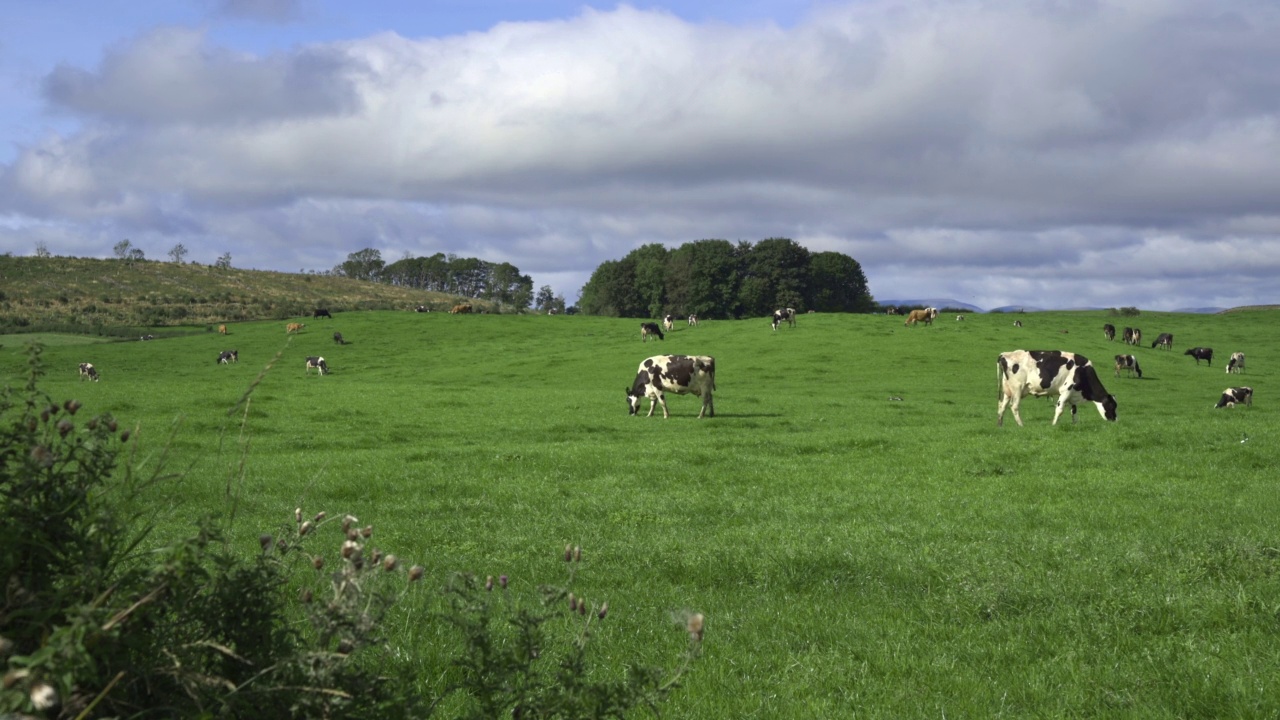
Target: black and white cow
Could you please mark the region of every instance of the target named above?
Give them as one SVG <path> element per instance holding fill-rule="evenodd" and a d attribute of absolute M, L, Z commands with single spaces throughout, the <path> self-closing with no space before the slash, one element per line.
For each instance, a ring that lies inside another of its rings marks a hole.
<path fill-rule="evenodd" d="M 1119 377 L 1121 369 L 1126 370 L 1127 374 L 1131 377 L 1135 372 L 1140 380 L 1143 375 L 1137 359 L 1134 355 L 1123 355 L 1115 355 L 1115 376 Z"/>
<path fill-rule="evenodd" d="M 313 314 L 313 318 L 319 318 L 324 317 L 332 319 L 332 315 L 328 309 L 320 308 L 314 310 Z"/>
<path fill-rule="evenodd" d="M 659 340 L 663 340 L 665 337 L 661 329 L 657 323 L 649 322 L 643 322 L 641 325 L 641 334 L 642 342 L 646 342 L 649 336 L 656 336 Z"/>
<path fill-rule="evenodd" d="M 626 390 L 630 415 L 637 415 L 644 397 L 650 398 L 648 417 L 653 415 L 655 403 L 662 406 L 664 419 L 670 416 L 664 399 L 664 391 L 679 394 L 692 394 L 702 397 L 702 407 L 698 417 L 709 416 L 714 417 L 713 392 L 715 388 L 715 359 L 709 356 L 659 355 L 647 358 L 640 363 L 633 386 Z"/>
<path fill-rule="evenodd" d="M 1019 407 L 1024 396 L 1058 396 L 1053 422 L 1054 426 L 1067 405 L 1071 405 L 1072 423 L 1076 423 L 1076 405 L 1083 401 L 1093 402 L 1102 417 L 1109 421 L 1115 421 L 1117 416 L 1117 401 L 1103 387 L 1091 362 L 1084 356 L 1064 351 L 1034 351 L 1017 350 L 999 354 L 997 362 L 997 373 L 999 397 L 998 414 L 998 426 L 1002 426 L 1005 409 L 1011 404 L 1014 418 L 1021 427 Z"/>
<path fill-rule="evenodd" d="M 668 332 L 672 331 L 674 327 L 674 315 L 668 314 L 664 316 L 662 322 L 663 328 Z"/>
<path fill-rule="evenodd" d="M 1111 324 L 1104 324 L 1103 330 L 1104 332 L 1104 337 L 1109 341 L 1113 341 L 1115 336 L 1116 330 L 1115 326 Z"/>
<path fill-rule="evenodd" d="M 1226 369 L 1226 373 L 1240 373 L 1244 371 L 1245 367 L 1245 356 L 1243 352 L 1233 352 L 1230 357 L 1228 365 Z"/>
<path fill-rule="evenodd" d="M 340 331 L 339 333 L 335 331 L 333 335 L 334 342 L 340 345 L 345 345 L 346 342 Z"/>
<path fill-rule="evenodd" d="M 1206 360 L 1211 368 L 1212 363 L 1213 353 L 1212 348 L 1198 347 L 1187 350 L 1184 355 L 1194 356 L 1197 366 L 1201 360 Z"/>
<path fill-rule="evenodd" d="M 426 306 L 422 305 L 417 305 L 414 312 L 425 313 L 429 313 L 431 309 Z"/>
<path fill-rule="evenodd" d="M 795 327 L 796 321 L 796 311 L 793 307 L 774 310 L 772 321 L 772 328 L 776 331 L 781 323 L 786 322 L 791 327 Z"/>
<path fill-rule="evenodd" d="M 1142 341 L 1142 331 L 1138 328 L 1132 328 L 1131 344 L 1136 346 L 1141 345 Z"/>
<path fill-rule="evenodd" d="M 305 367 L 304 372 L 309 375 L 310 370 L 314 369 L 318 370 L 319 375 L 323 375 L 328 374 L 329 371 L 325 359 L 322 357 L 316 357 L 312 356 L 305 359 Z"/>
<path fill-rule="evenodd" d="M 1134 330 L 1130 327 L 1125 327 L 1122 331 L 1122 342 L 1126 344 L 1133 344 L 1133 336 Z"/>
<path fill-rule="evenodd" d="M 1225 388 L 1215 408 L 1233 407 L 1238 404 L 1243 404 L 1251 406 L 1252 402 L 1253 389 L 1250 387 Z"/>
<path fill-rule="evenodd" d="M 698 318 L 696 314 L 691 314 L 688 318 L 688 325 L 695 328 L 698 324 Z"/>
<path fill-rule="evenodd" d="M 81 380 L 88 379 L 92 381 L 99 381 L 100 379 L 99 375 L 94 366 L 90 363 L 79 363 L 79 376 Z"/>
<path fill-rule="evenodd" d="M 238 362 L 238 350 L 225 350 L 220 352 L 217 360 L 217 364 L 229 364 L 234 362 Z"/>
<path fill-rule="evenodd" d="M 151 334 L 147 334 L 147 335 L 140 336 L 140 341 L 147 341 L 154 340 L 155 336 Z"/>
<path fill-rule="evenodd" d="M 1171 350 L 1173 339 L 1173 335 L 1170 333 L 1160 333 L 1152 344 L 1152 348 L 1162 347 L 1167 350 Z"/>
<path fill-rule="evenodd" d="M 1021 320 L 1017 320 L 1013 321 L 1013 323 L 1014 328 L 1019 328 L 1023 327 Z"/>

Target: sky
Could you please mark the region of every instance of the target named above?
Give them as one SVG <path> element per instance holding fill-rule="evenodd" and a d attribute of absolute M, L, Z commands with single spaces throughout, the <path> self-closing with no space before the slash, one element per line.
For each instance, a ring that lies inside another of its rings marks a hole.
<path fill-rule="evenodd" d="M 122 238 L 159 261 L 180 242 L 194 261 L 208 263 L 229 252 L 233 267 L 293 271 L 330 269 L 361 249 L 375 248 L 387 262 L 440 252 L 513 264 L 573 302 L 595 268 L 644 244 L 788 237 L 814 252 L 839 251 L 860 262 L 877 299 L 948 298 L 978 306 L 1179 308 L 1280 303 L 1280 3 L 1270 0 L 673 0 L 624 4 L 586 0 L 56 0 L 0 0 L 0 253 L 108 257 Z"/>

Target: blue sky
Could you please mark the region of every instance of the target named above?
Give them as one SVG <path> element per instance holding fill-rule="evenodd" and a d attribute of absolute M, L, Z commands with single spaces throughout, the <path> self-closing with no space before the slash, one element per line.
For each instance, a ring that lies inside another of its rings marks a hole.
<path fill-rule="evenodd" d="M 199 0 L 23 3 L 0 0 L 0 252 L 106 257 L 123 237 L 158 260 L 179 242 L 201 263 L 230 251 L 234 266 L 291 271 L 330 268 L 361 248 L 376 247 L 387 261 L 439 252 L 511 262 L 572 300 L 595 267 L 643 244 L 790 237 L 813 250 L 842 251 L 861 262 L 877 298 L 948 297 L 978 305 L 1193 307 L 1280 303 L 1280 5 L 1265 0 L 866 0 L 818 2 L 331 2 L 327 0 Z"/>

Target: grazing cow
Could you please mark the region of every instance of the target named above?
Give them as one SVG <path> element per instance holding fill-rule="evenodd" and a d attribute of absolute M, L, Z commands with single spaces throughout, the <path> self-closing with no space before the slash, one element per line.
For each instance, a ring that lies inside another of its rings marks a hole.
<path fill-rule="evenodd" d="M 935 315 L 931 312 L 931 308 L 919 309 L 910 311 L 903 326 L 910 326 L 922 321 L 925 325 L 931 325 Z"/>
<path fill-rule="evenodd" d="M 415 312 L 424 313 L 430 312 L 430 310 L 427 306 L 419 305 L 415 308 Z"/>
<path fill-rule="evenodd" d="M 957 321 L 964 321 L 965 318 L 964 315 L 957 315 L 956 318 Z"/>
<path fill-rule="evenodd" d="M 1015 328 L 1019 328 L 1023 327 L 1021 320 L 1016 320 L 1012 323 Z"/>
<path fill-rule="evenodd" d="M 334 332 L 333 337 L 336 344 L 342 345 L 346 344 L 345 340 L 340 332 Z"/>
<path fill-rule="evenodd" d="M 326 363 L 324 357 L 316 357 L 312 356 L 305 359 L 305 367 L 304 372 L 309 375 L 311 369 L 317 369 L 319 375 L 323 375 L 328 374 L 329 371 Z"/>
<path fill-rule="evenodd" d="M 1064 351 L 1034 351 L 1017 350 L 999 354 L 997 364 L 997 373 L 999 397 L 997 426 L 1002 426 L 1005 409 L 1011 404 L 1014 418 L 1021 427 L 1019 407 L 1024 396 L 1058 396 L 1053 421 L 1054 426 L 1067 405 L 1071 405 L 1072 423 L 1076 423 L 1076 405 L 1083 401 L 1093 402 L 1106 420 L 1115 422 L 1117 415 L 1117 401 L 1103 387 L 1091 362 L 1084 356 Z"/>
<path fill-rule="evenodd" d="M 320 308 L 314 310 L 313 315 L 313 319 L 317 319 L 323 317 L 332 319 L 332 315 L 328 309 Z"/>
<path fill-rule="evenodd" d="M 1126 344 L 1133 344 L 1133 335 L 1134 331 L 1133 328 L 1125 327 L 1122 332 L 1122 342 Z"/>
<path fill-rule="evenodd" d="M 1213 353 L 1212 348 L 1198 347 L 1187 350 L 1184 355 L 1194 356 L 1197 366 L 1201 360 L 1206 360 L 1211 368 L 1212 363 Z"/>
<path fill-rule="evenodd" d="M 1173 335 L 1169 333 L 1160 333 L 1152 344 L 1152 348 L 1162 347 L 1167 350 L 1170 350 L 1173 342 Z"/>
<path fill-rule="evenodd" d="M 668 332 L 672 331 L 674 327 L 674 317 L 669 314 L 664 316 L 662 321 L 663 329 Z"/>
<path fill-rule="evenodd" d="M 468 314 L 472 313 L 472 305 L 463 303 L 465 304 L 456 304 L 449 312 L 452 314 Z"/>
<path fill-rule="evenodd" d="M 1138 328 L 1132 328 L 1131 343 L 1136 346 L 1142 344 L 1142 331 Z"/>
<path fill-rule="evenodd" d="M 238 362 L 238 350 L 223 350 L 219 355 L 216 364 L 229 364 L 233 362 Z"/>
<path fill-rule="evenodd" d="M 1122 369 L 1126 370 L 1128 375 L 1132 376 L 1135 372 L 1140 380 L 1143 375 L 1137 359 L 1134 355 L 1115 355 L 1115 374 L 1118 378 Z"/>
<path fill-rule="evenodd" d="M 1243 404 L 1251 406 L 1252 402 L 1253 389 L 1250 387 L 1236 387 L 1232 388 L 1226 388 L 1223 392 L 1221 397 L 1214 408 L 1233 407 L 1237 404 Z"/>
<path fill-rule="evenodd" d="M 79 376 L 81 380 L 88 379 L 92 381 L 99 381 L 100 379 L 99 375 L 94 366 L 90 363 L 79 363 Z"/>
<path fill-rule="evenodd" d="M 293 334 L 301 331 L 306 325 L 302 323 L 289 323 L 286 330 L 286 334 Z"/>
<path fill-rule="evenodd" d="M 641 334 L 642 342 L 647 341 L 648 337 L 656 335 L 659 340 L 666 339 L 661 329 L 657 323 L 649 322 L 643 322 L 641 325 Z"/>
<path fill-rule="evenodd" d="M 227 326 L 225 324 L 221 324 L 218 328 L 219 334 L 224 335 L 228 334 L 227 330 Z"/>
<path fill-rule="evenodd" d="M 772 327 L 775 332 L 781 323 L 786 322 L 791 327 L 795 327 L 796 323 L 796 310 L 793 308 L 776 309 L 773 314 L 772 323 Z"/>
<path fill-rule="evenodd" d="M 1226 373 L 1240 373 L 1244 371 L 1245 367 L 1245 355 L 1241 352 L 1233 352 L 1230 357 L 1228 365 L 1226 369 Z"/>
<path fill-rule="evenodd" d="M 899 315 L 897 308 L 892 306 L 886 309 L 886 315 Z"/>
<path fill-rule="evenodd" d="M 151 334 L 147 334 L 147 335 L 140 336 L 140 341 L 145 341 L 154 340 L 155 336 Z"/>
<path fill-rule="evenodd" d="M 695 313 L 688 316 L 688 325 L 695 328 L 698 324 L 698 319 Z"/>
<path fill-rule="evenodd" d="M 556 308 L 552 308 L 548 309 L 548 316 L 553 316 L 557 314 L 557 309 Z"/>
<path fill-rule="evenodd" d="M 655 404 L 662 405 L 664 418 L 670 417 L 664 398 L 664 391 L 680 394 L 693 394 L 702 397 L 702 407 L 698 417 L 709 416 L 714 417 L 713 392 L 715 388 L 715 359 L 710 356 L 657 355 L 647 358 L 640 364 L 632 387 L 626 390 L 630 415 L 637 415 L 644 396 L 650 399 L 649 417 L 653 415 Z"/>
<path fill-rule="evenodd" d="M 1109 341 L 1113 341 L 1115 336 L 1116 329 L 1114 325 L 1110 324 L 1104 324 L 1103 330 L 1104 332 L 1104 337 Z"/>

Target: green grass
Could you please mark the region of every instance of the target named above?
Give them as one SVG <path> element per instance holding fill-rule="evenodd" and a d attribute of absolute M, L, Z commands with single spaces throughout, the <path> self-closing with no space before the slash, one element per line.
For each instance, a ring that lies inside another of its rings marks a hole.
<path fill-rule="evenodd" d="M 691 610 L 708 616 L 704 657 L 664 711 L 668 717 L 727 718 L 900 717 L 1276 717 L 1280 711 L 1280 496 L 1275 487 L 1277 428 L 1269 360 L 1280 355 L 1276 310 L 1210 316 L 1150 313 L 1131 319 L 1092 312 L 1027 314 L 1018 330 L 1007 315 L 977 315 L 911 329 L 886 316 L 809 315 L 773 333 L 764 319 L 678 328 L 663 342 L 640 343 L 637 321 L 585 317 L 424 315 L 402 312 L 341 313 L 286 340 L 283 322 L 238 324 L 225 339 L 211 333 L 152 341 L 48 347 L 46 390 L 139 426 L 140 456 L 154 464 L 170 442 L 170 464 L 190 471 L 154 501 L 162 535 L 177 533 L 203 512 L 229 513 L 228 487 L 238 500 L 235 528 L 247 553 L 298 506 L 372 521 L 382 545 L 440 577 L 452 569 L 511 576 L 516 589 L 559 579 L 565 542 L 583 545 L 587 558 L 575 586 L 612 609 L 598 636 L 602 662 L 619 673 L 626 661 L 665 663 L 684 645 L 673 618 Z M 995 355 L 1016 348 L 1072 350 L 1092 358 L 1119 405 L 1119 422 L 1104 422 L 1091 405 L 1051 427 L 1052 403 L 1028 397 L 1021 410 L 1026 427 L 996 427 Z M 716 418 L 697 420 L 698 399 L 668 395 L 671 419 L 628 417 L 624 394 L 641 359 L 657 353 L 711 354 L 717 358 Z M 389 641 L 418 658 L 431 658 L 439 631 L 409 608 Z M 1107 342 L 1101 334 L 1103 322 L 1175 334 L 1173 353 Z M 20 385 L 25 361 L 19 336 L 3 336 L 0 379 Z M 1253 408 L 1212 409 L 1229 384 L 1255 387 Z M 1123 351 L 1139 355 L 1144 379 L 1113 378 L 1110 357 Z M 1248 374 L 1228 378 L 1220 365 L 1234 349 L 1248 354 Z M 303 357 L 326 356 L 332 376 L 304 376 Z M 1198 344 L 1218 351 L 1212 369 L 1180 353 Z M 236 403 L 278 352 L 281 357 L 243 406 Z M 96 364 L 101 383 L 79 382 L 76 363 Z M 218 350 L 239 348 L 239 365 L 214 366 Z M 249 445 L 243 481 L 230 481 L 244 441 Z M 335 328 L 351 342 L 335 346 Z"/>

